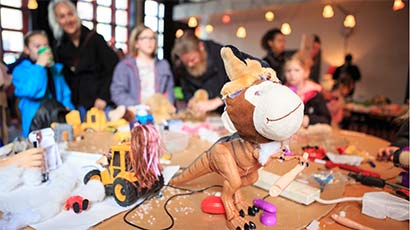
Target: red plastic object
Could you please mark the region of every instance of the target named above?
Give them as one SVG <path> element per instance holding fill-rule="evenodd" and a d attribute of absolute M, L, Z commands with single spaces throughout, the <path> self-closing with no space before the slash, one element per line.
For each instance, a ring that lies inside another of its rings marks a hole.
<path fill-rule="evenodd" d="M 324 148 L 316 146 L 305 146 L 301 148 L 303 151 L 308 153 L 309 155 L 309 159 L 310 161 L 314 161 L 315 159 L 319 159 L 321 160 L 325 158 L 326 156 L 326 152 Z"/>
<path fill-rule="evenodd" d="M 359 173 L 364 176 L 370 176 L 378 178 L 380 178 L 380 174 L 370 171 L 359 168 L 360 167 L 345 164 L 341 164 L 335 163 L 331 161 L 326 161 L 325 167 L 330 169 L 336 167 L 338 167 L 345 170 L 357 173 Z"/>
<path fill-rule="evenodd" d="M 345 153 L 346 147 L 346 146 L 342 147 L 338 147 L 336 148 L 339 154 L 342 155 Z"/>
<path fill-rule="evenodd" d="M 201 208 L 203 212 L 211 214 L 225 214 L 225 211 L 224 206 L 220 197 L 218 196 L 209 196 L 205 198 L 204 198 L 201 203 Z"/>

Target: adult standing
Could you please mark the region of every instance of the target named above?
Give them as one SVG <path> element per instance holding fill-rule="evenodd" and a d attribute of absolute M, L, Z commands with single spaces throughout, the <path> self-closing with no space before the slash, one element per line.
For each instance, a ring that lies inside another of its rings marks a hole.
<path fill-rule="evenodd" d="M 92 107 L 107 111 L 111 105 L 110 94 L 110 85 L 114 68 L 119 59 L 113 50 L 107 44 L 103 37 L 94 31 L 90 31 L 87 27 L 81 25 L 81 21 L 77 13 L 75 6 L 68 0 L 53 0 L 49 5 L 48 10 L 49 22 L 56 40 L 56 60 L 64 64 L 63 73 L 72 92 L 72 100 L 75 106 L 79 109 L 82 119 L 85 117 L 86 111 Z"/>
<path fill-rule="evenodd" d="M 313 61 L 313 65 L 312 65 L 309 78 L 314 81 L 314 82 L 319 83 L 320 79 L 321 61 L 321 41 L 319 36 L 315 34 L 313 34 L 313 40 L 311 52 L 311 57 Z"/>
<path fill-rule="evenodd" d="M 271 68 L 275 70 L 278 78 L 283 82 L 287 81 L 286 80 L 283 69 L 286 59 L 290 58 L 296 51 L 285 51 L 286 41 L 285 35 L 277 27 L 266 32 L 261 41 L 261 45 L 263 49 L 267 51 L 266 56 L 262 59 L 269 64 Z"/>
<path fill-rule="evenodd" d="M 353 58 L 351 54 L 347 54 L 345 57 L 345 62 L 342 66 L 337 67 L 333 75 L 333 78 L 336 82 L 336 87 L 344 81 L 347 81 L 344 79 L 350 79 L 351 83 L 350 91 L 348 92 L 347 96 L 353 96 L 355 90 L 355 86 L 356 82 L 360 81 L 361 77 L 361 73 L 360 72 L 359 67 L 352 62 Z"/>

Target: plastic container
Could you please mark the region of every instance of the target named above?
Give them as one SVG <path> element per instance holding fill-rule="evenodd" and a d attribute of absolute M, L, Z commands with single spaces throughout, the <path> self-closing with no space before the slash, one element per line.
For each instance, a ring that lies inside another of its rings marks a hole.
<path fill-rule="evenodd" d="M 187 134 L 175 132 L 166 131 L 162 131 L 161 133 L 162 141 L 166 149 L 170 153 L 175 153 L 180 152 L 186 149 L 188 145 L 190 138 L 191 137 Z"/>

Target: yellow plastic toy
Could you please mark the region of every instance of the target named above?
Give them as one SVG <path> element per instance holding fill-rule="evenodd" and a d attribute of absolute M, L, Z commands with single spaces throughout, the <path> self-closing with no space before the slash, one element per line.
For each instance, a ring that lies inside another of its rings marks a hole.
<path fill-rule="evenodd" d="M 79 111 L 75 110 L 73 110 L 68 113 L 67 112 L 65 119 L 66 117 L 66 123 L 72 126 L 73 128 L 73 132 L 74 136 L 75 136 L 79 135 L 82 131 L 81 125 L 81 121 Z"/>
<path fill-rule="evenodd" d="M 84 184 L 86 184 L 91 180 L 100 180 L 104 184 L 105 188 L 106 195 L 113 195 L 117 203 L 121 206 L 127 206 L 133 203 L 137 200 L 138 196 L 137 189 L 137 179 L 132 171 L 128 171 L 128 166 L 130 162 L 130 142 L 118 145 L 116 145 L 111 147 L 111 159 L 109 159 L 109 164 L 107 168 L 103 171 L 97 170 L 93 170 L 87 173 L 84 178 Z"/>
<path fill-rule="evenodd" d="M 118 145 L 111 146 L 111 155 L 105 159 L 108 161 L 104 162 L 106 169 L 102 171 L 98 170 L 92 170 L 85 175 L 84 180 L 85 185 L 89 180 L 99 180 L 104 184 L 106 195 L 113 195 L 117 203 L 121 206 L 127 206 L 132 204 L 139 198 L 146 195 L 158 192 L 163 185 L 164 181 L 160 172 L 159 161 L 159 153 L 160 149 L 159 134 L 153 125 L 141 125 L 133 128 L 130 142 L 128 142 Z M 149 164 L 145 159 L 150 159 Z"/>
<path fill-rule="evenodd" d="M 117 120 L 113 121 L 107 121 L 106 116 L 104 111 L 93 107 L 87 112 L 86 117 L 86 121 L 83 123 L 81 123 L 80 115 L 78 111 L 74 110 L 70 112 L 66 115 L 66 122 L 73 126 L 74 135 L 78 135 L 83 131 L 101 131 L 106 130 L 115 132 L 119 128 L 123 126 L 128 126 L 128 122 L 126 120 L 122 119 Z"/>

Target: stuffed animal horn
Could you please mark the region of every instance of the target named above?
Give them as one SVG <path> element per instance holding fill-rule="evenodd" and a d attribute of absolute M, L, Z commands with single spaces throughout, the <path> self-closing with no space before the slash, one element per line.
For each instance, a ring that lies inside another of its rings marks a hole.
<path fill-rule="evenodd" d="M 221 56 L 224 61 L 224 65 L 226 72 L 228 76 L 231 81 L 225 84 L 221 91 L 221 94 L 224 99 L 228 95 L 236 92 L 253 84 L 257 80 L 269 80 L 275 82 L 279 82 L 279 81 L 274 70 L 270 68 L 263 68 L 260 62 L 254 59 L 250 56 L 243 61 L 237 57 L 239 56 L 243 58 L 242 53 L 233 46 L 229 46 L 221 48 Z"/>

